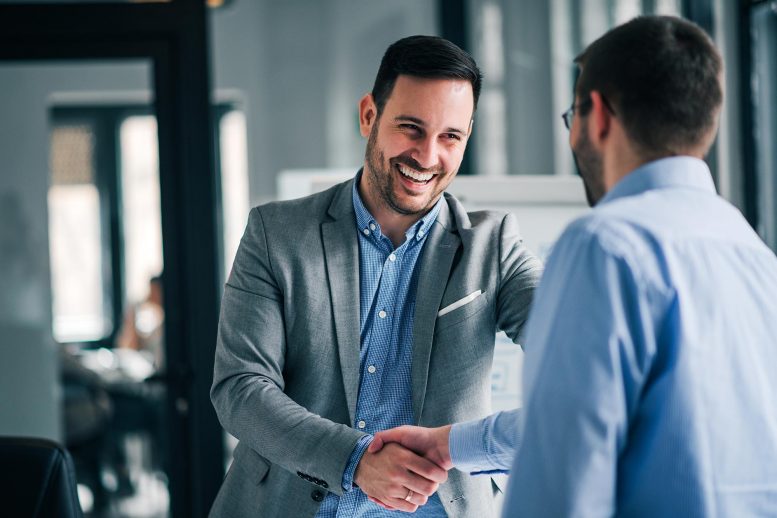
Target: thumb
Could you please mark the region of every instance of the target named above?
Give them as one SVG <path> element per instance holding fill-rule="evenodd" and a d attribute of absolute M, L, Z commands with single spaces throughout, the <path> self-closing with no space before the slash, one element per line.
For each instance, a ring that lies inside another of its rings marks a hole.
<path fill-rule="evenodd" d="M 367 452 L 371 453 L 375 453 L 381 450 L 384 446 L 384 442 L 381 436 L 382 432 L 378 432 L 374 437 L 372 441 L 368 447 Z"/>
<path fill-rule="evenodd" d="M 403 439 L 407 425 L 381 431 L 375 434 L 374 439 L 368 450 L 371 453 L 375 453 L 388 443 L 396 443 L 403 444 Z"/>

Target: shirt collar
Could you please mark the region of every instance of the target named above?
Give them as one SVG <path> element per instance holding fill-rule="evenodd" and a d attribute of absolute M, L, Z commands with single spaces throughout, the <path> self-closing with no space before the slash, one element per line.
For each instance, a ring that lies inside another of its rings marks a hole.
<path fill-rule="evenodd" d="M 360 169 L 353 183 L 352 196 L 356 219 L 357 230 L 364 235 L 374 235 L 377 237 L 381 236 L 380 226 L 364 204 L 358 191 L 358 186 L 360 182 L 363 170 Z M 406 240 L 414 236 L 419 241 L 428 234 L 438 215 L 444 202 L 442 195 L 439 200 L 430 211 L 406 231 Z"/>
<path fill-rule="evenodd" d="M 701 190 L 714 194 L 716 191 L 709 168 L 705 162 L 697 158 L 686 156 L 678 156 L 659 159 L 643 165 L 632 171 L 622 178 L 601 200 L 599 204 L 604 204 L 619 198 L 635 195 L 650 190 L 666 188 L 685 188 Z"/>

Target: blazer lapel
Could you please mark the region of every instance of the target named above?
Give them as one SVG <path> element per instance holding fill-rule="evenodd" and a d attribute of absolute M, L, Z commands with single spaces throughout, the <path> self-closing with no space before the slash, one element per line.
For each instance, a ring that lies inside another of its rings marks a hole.
<path fill-rule="evenodd" d="M 322 224 L 322 238 L 337 339 L 337 345 L 347 404 L 351 423 L 354 419 L 358 394 L 360 341 L 359 326 L 360 305 L 359 278 L 359 253 L 355 219 L 351 197 L 352 180 L 344 184 L 333 200 L 329 213 L 334 219 Z"/>
<path fill-rule="evenodd" d="M 451 216 L 448 204 L 444 203 L 425 245 L 421 258 L 416 295 L 416 301 L 413 330 L 412 392 L 414 423 L 419 423 L 425 397 L 434 328 L 437 314 L 448 279 L 456 251 L 461 243 L 459 236 L 452 231 Z"/>

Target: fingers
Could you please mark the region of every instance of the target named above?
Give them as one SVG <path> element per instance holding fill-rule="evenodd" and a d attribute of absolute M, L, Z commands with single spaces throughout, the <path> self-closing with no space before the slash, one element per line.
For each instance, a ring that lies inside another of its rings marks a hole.
<path fill-rule="evenodd" d="M 427 498 L 413 494 L 409 500 L 398 498 L 387 498 L 389 503 L 368 495 L 369 500 L 379 506 L 390 511 L 394 511 L 415 512 L 416 510 L 427 502 Z"/>
<path fill-rule="evenodd" d="M 413 473 L 409 473 L 409 477 L 404 481 L 401 490 L 405 494 L 396 494 L 392 493 L 392 497 L 405 499 L 408 494 L 408 490 L 412 491 L 415 498 L 414 502 L 423 505 L 425 502 L 426 498 L 434 494 L 439 487 L 439 484 L 419 476 Z"/>
<path fill-rule="evenodd" d="M 409 431 L 410 427 L 406 425 L 387 430 L 381 431 L 374 435 L 374 439 L 370 447 L 372 448 L 372 444 L 378 443 L 379 445 L 374 450 L 370 449 L 371 452 L 379 451 L 383 446 L 386 443 L 394 442 L 402 444 L 402 440 Z"/>
<path fill-rule="evenodd" d="M 368 495 L 368 499 L 372 502 L 381 507 L 388 510 L 393 511 L 399 510 L 407 512 L 415 512 L 420 507 L 424 505 L 428 502 L 428 497 L 411 491 L 403 498 L 387 498 L 388 503 L 374 497 Z"/>
<path fill-rule="evenodd" d="M 447 471 L 436 464 L 427 459 L 414 454 L 406 449 L 407 454 L 405 459 L 406 463 L 406 468 L 413 473 L 438 484 L 445 482 L 447 479 Z"/>
<path fill-rule="evenodd" d="M 402 500 L 414 505 L 421 506 L 425 505 L 428 501 L 428 496 L 419 493 L 411 490 L 408 488 L 408 492 Z"/>
<path fill-rule="evenodd" d="M 408 499 L 406 495 L 405 501 L 413 505 L 420 507 L 427 504 L 429 497 L 413 492 Z"/>
<path fill-rule="evenodd" d="M 388 510 L 393 511 L 397 510 L 397 509 L 386 504 L 380 500 L 371 496 L 368 495 L 368 499 L 372 502 L 379 506 Z"/>

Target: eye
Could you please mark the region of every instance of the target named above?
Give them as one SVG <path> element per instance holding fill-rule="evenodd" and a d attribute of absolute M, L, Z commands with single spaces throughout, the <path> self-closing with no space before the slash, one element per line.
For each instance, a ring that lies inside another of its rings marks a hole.
<path fill-rule="evenodd" d="M 409 123 L 403 123 L 398 126 L 402 129 L 418 133 L 421 131 L 419 127 L 415 124 Z"/>
<path fill-rule="evenodd" d="M 459 141 L 462 139 L 461 135 L 460 135 L 456 133 L 446 133 L 442 135 L 444 139 L 449 140 L 454 140 Z"/>

